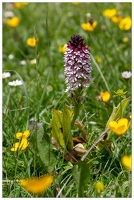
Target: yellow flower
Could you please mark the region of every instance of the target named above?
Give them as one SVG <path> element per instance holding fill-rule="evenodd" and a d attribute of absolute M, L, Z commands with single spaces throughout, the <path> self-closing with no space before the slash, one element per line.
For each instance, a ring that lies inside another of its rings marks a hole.
<path fill-rule="evenodd" d="M 40 194 L 44 192 L 48 187 L 50 187 L 54 180 L 53 176 L 51 175 L 45 175 L 39 178 L 35 177 L 27 179 L 23 179 L 19 181 L 19 184 L 29 192 L 36 194 Z"/>
<path fill-rule="evenodd" d="M 65 53 L 67 44 L 63 44 L 65 45 L 61 45 L 59 48 L 59 50 L 61 53 Z"/>
<path fill-rule="evenodd" d="M 14 17 L 12 18 L 7 20 L 7 24 L 11 27 L 15 28 L 16 27 L 19 25 L 20 19 L 18 17 Z"/>
<path fill-rule="evenodd" d="M 110 98 L 110 93 L 107 91 L 100 94 L 100 95 L 102 99 L 103 102 L 108 102 Z"/>
<path fill-rule="evenodd" d="M 26 149 L 29 144 L 28 140 L 25 138 L 24 138 L 19 142 L 15 143 L 11 149 L 11 151 L 13 151 L 22 150 L 22 151 Z"/>
<path fill-rule="evenodd" d="M 125 37 L 121 40 L 125 43 L 127 43 L 129 41 L 128 37 Z"/>
<path fill-rule="evenodd" d="M 30 64 L 36 64 L 36 59 L 32 59 L 31 61 L 30 59 Z"/>
<path fill-rule="evenodd" d="M 72 2 L 72 4 L 76 5 L 80 4 L 80 2 Z"/>
<path fill-rule="evenodd" d="M 28 4 L 30 3 L 27 2 L 16 2 L 14 3 L 15 7 L 20 9 L 24 7 Z"/>
<path fill-rule="evenodd" d="M 131 156 L 124 155 L 121 160 L 122 160 L 122 163 L 125 168 L 129 170 L 132 170 L 132 156 L 130 155 Z"/>
<path fill-rule="evenodd" d="M 106 9 L 103 13 L 104 16 L 111 19 L 112 17 L 116 15 L 117 11 L 116 9 Z"/>
<path fill-rule="evenodd" d="M 83 23 L 81 26 L 83 30 L 88 31 L 94 31 L 95 27 L 97 26 L 97 22 L 95 20 L 93 23 L 87 22 L 88 23 Z"/>
<path fill-rule="evenodd" d="M 27 130 L 23 133 L 19 132 L 15 134 L 15 138 L 19 139 L 19 142 L 15 143 L 11 149 L 11 151 L 24 150 L 26 149 L 29 144 L 28 139 L 27 141 L 28 136 L 29 138 L 30 132 L 31 131 Z"/>
<path fill-rule="evenodd" d="M 122 20 L 122 16 L 120 15 L 115 15 L 117 16 L 113 16 L 111 19 L 114 23 L 118 23 Z"/>
<path fill-rule="evenodd" d="M 30 136 L 30 132 L 31 131 L 27 130 L 23 133 L 19 132 L 15 134 L 15 138 L 20 139 L 24 138 L 28 138 Z"/>
<path fill-rule="evenodd" d="M 26 42 L 27 42 L 27 44 L 31 47 L 35 47 L 36 45 L 36 38 L 34 37 L 32 38 L 28 38 Z"/>
<path fill-rule="evenodd" d="M 98 56 L 96 56 L 96 61 L 99 63 L 103 62 L 102 61 L 100 57 Z"/>
<path fill-rule="evenodd" d="M 130 30 L 132 25 L 132 21 L 130 17 L 129 16 L 121 20 L 119 24 L 119 28 L 122 30 Z"/>
<path fill-rule="evenodd" d="M 99 194 L 103 191 L 105 187 L 103 183 L 104 182 L 99 181 L 95 183 L 95 186 L 94 186 L 98 194 Z"/>
<path fill-rule="evenodd" d="M 118 135 L 122 135 L 127 131 L 130 126 L 130 122 L 128 122 L 128 119 L 124 118 L 122 118 L 117 121 L 119 122 L 113 121 L 112 120 L 109 124 L 109 128 Z"/>

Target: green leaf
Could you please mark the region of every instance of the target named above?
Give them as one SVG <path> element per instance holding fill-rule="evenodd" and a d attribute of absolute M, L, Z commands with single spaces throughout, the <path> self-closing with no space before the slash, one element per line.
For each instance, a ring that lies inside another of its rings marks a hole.
<path fill-rule="evenodd" d="M 63 116 L 62 112 L 59 111 L 55 109 L 53 109 L 52 112 L 52 118 L 51 125 L 52 131 L 52 135 L 60 146 L 63 148 L 65 148 L 65 144 L 63 136 L 63 123 L 62 125 L 63 121 Z"/>
<path fill-rule="evenodd" d="M 84 196 L 84 191 L 88 190 L 87 189 L 88 183 L 90 180 L 90 171 L 88 166 L 84 161 L 80 161 L 77 163 L 78 164 L 74 166 L 73 171 L 73 175 L 76 186 L 77 187 L 78 197 L 84 197 L 85 195 Z"/>
<path fill-rule="evenodd" d="M 117 107 L 114 107 L 111 115 L 106 125 L 105 131 L 107 128 L 108 128 L 110 120 L 111 121 L 115 121 L 122 116 L 127 105 L 130 99 L 130 97 L 128 98 L 126 98 L 121 101 L 118 105 Z M 111 129 L 108 133 L 107 141 L 109 139 L 112 133 Z"/>
<path fill-rule="evenodd" d="M 44 130 L 42 125 L 38 131 L 37 129 L 37 142 L 38 156 L 39 156 L 41 160 L 47 168 L 49 173 L 51 173 L 54 169 L 57 162 L 57 161 L 53 153 L 52 154 L 52 150 L 53 146 L 52 146 L 50 137 L 46 134 L 44 134 Z"/>
<path fill-rule="evenodd" d="M 65 145 L 68 151 L 73 149 L 73 143 L 71 129 L 71 124 L 73 113 L 73 112 L 69 106 L 65 104 L 64 103 L 63 112 L 63 134 Z"/>

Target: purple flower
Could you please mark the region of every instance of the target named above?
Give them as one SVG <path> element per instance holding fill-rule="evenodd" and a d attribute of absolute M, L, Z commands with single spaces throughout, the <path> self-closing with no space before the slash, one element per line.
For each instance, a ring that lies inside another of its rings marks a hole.
<path fill-rule="evenodd" d="M 88 87 L 89 85 L 89 81 L 90 83 L 92 79 L 91 72 L 92 68 L 91 68 L 89 60 L 90 60 L 90 54 L 88 48 L 84 42 L 82 37 L 78 35 L 74 35 L 71 39 L 67 45 L 65 55 L 64 53 L 65 65 L 65 76 L 67 87 L 66 91 L 70 90 L 73 91 L 78 89 L 79 88 Z"/>

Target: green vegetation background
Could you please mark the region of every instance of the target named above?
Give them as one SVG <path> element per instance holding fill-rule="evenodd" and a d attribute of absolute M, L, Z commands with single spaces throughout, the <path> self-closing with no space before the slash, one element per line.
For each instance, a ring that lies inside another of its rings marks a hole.
<path fill-rule="evenodd" d="M 124 17 L 131 16 L 131 3 L 81 3 L 77 5 L 70 3 L 30 3 L 22 9 L 14 8 L 13 12 L 20 18 L 20 23 L 18 27 L 14 28 L 9 27 L 5 22 L 3 26 L 3 71 L 10 71 L 12 75 L 10 78 L 3 81 L 3 180 L 14 180 L 33 176 L 34 160 L 29 153 L 19 155 L 14 153 L 10 150 L 14 142 L 14 134 L 18 132 L 22 132 L 26 130 L 28 120 L 36 120 L 43 123 L 44 133 L 50 133 L 50 123 L 52 116 L 52 108 L 63 110 L 63 102 L 70 103 L 70 99 L 65 91 L 66 87 L 64 73 L 64 57 L 63 53 L 59 52 L 59 46 L 67 43 L 74 34 L 81 35 L 89 48 L 93 57 L 99 56 L 102 60 L 98 64 L 102 74 L 103 74 L 107 83 L 111 97 L 110 103 L 118 106 L 119 98 L 113 98 L 114 92 L 118 89 L 124 89 L 127 93 L 128 98 L 131 94 L 131 83 L 122 78 L 121 72 L 131 70 L 131 31 L 124 31 L 119 29 L 118 25 L 102 15 L 103 11 L 108 8 L 118 8 Z M 131 135 L 130 133 L 121 138 L 114 136 L 114 151 L 110 158 L 105 155 L 104 163 L 100 162 L 102 154 L 94 149 L 91 155 L 92 159 L 90 179 L 88 187 L 85 193 L 85 197 L 99 197 L 94 188 L 94 183 L 101 179 L 107 186 L 101 197 L 131 197 L 131 174 L 121 166 L 119 161 L 123 153 L 127 154 L 131 153 Z M 101 132 L 104 131 L 107 121 L 113 109 L 107 106 L 97 100 L 98 93 L 91 85 L 86 91 L 87 93 L 86 98 L 78 119 L 83 122 L 90 136 L 90 138 L 88 146 L 96 140 Z M 66 180 L 72 175 L 72 165 L 62 159 L 60 153 L 56 151 L 55 154 L 58 161 L 55 167 L 55 173 L 60 174 L 53 185 L 44 195 L 44 197 L 55 197 L 57 193 L 57 188 L 61 188 L 65 183 L 65 186 L 62 192 L 63 197 L 76 197 L 77 191 L 73 177 L 66 184 Z M 19 185 L 12 182 L 3 182 L 3 197 L 33 197 L 23 189 Z M 93 82 L 101 93 L 107 89 L 94 62 L 91 60 Z M 86 13 L 90 13 L 93 18 L 98 24 L 93 32 L 87 32 L 81 29 L 81 24 L 87 21 Z M 29 47 L 26 42 L 27 38 L 35 36 L 36 31 L 38 39 L 38 49 Z M 23 80 L 26 87 L 22 86 L 18 87 L 9 87 L 8 82 L 19 78 L 18 73 Z M 43 165 L 37 161 L 36 166 L 36 175 L 41 175 L 48 172 Z M 38 54 L 39 64 L 32 65 L 28 62 L 25 66 L 20 64 L 20 60 L 30 60 L 36 58 Z M 3 15 L 7 8 L 7 4 L 3 2 Z M 123 43 L 123 37 L 128 37 L 128 43 Z M 7 57 L 11 54 L 15 55 L 12 60 Z M 129 105 L 127 113 L 132 110 Z M 15 170 L 16 162 L 18 168 Z"/>

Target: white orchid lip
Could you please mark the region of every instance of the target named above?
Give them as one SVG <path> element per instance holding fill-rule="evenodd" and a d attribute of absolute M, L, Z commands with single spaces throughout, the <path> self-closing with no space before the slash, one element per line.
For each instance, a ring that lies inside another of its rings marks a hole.
<path fill-rule="evenodd" d="M 23 82 L 22 81 L 17 79 L 16 81 L 9 82 L 8 85 L 13 86 L 18 86 L 23 85 Z"/>

